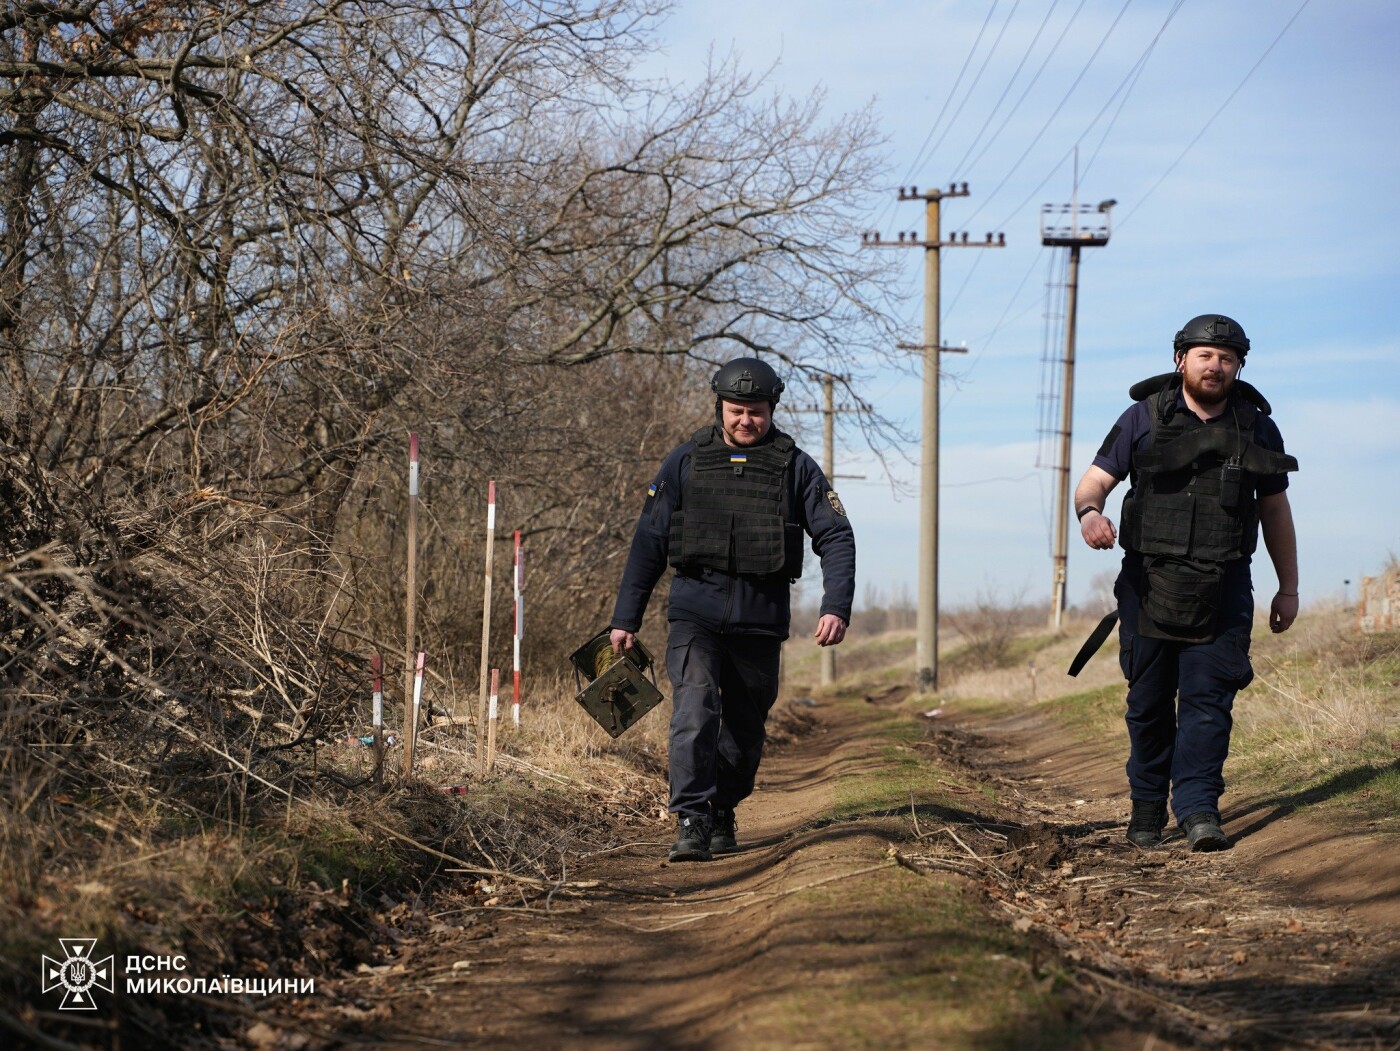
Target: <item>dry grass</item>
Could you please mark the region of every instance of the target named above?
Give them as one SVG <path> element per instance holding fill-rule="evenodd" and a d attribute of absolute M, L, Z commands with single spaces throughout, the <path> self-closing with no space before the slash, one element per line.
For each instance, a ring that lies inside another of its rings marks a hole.
<path fill-rule="evenodd" d="M 1395 633 L 1367 636 L 1358 633 L 1353 616 L 1335 608 L 1309 610 L 1289 632 L 1278 636 L 1256 632 L 1254 649 L 1255 683 L 1237 700 L 1233 753 L 1240 763 L 1240 774 L 1251 783 L 1272 787 L 1299 787 L 1340 777 L 1344 803 L 1378 814 L 1395 813 L 1400 801 L 1400 636 Z"/>
<path fill-rule="evenodd" d="M 497 766 L 486 780 L 475 777 L 477 733 L 470 723 L 439 718 L 420 732 L 414 783 L 401 781 L 401 749 L 390 749 L 383 792 L 370 782 L 372 753 L 355 739 L 367 730 L 363 686 L 317 624 L 307 629 L 296 580 L 260 572 L 275 561 L 275 548 L 249 542 L 243 562 L 221 568 L 204 592 L 206 607 L 179 602 L 200 567 L 147 562 L 140 598 L 162 621 L 136 614 L 93 570 L 38 561 L 12 567 L 7 579 L 15 650 L 40 670 L 7 694 L 0 722 L 0 877 L 7 889 L 0 897 L 0 999 L 33 1001 L 37 952 L 52 952 L 56 935 L 100 936 L 112 952 L 183 952 L 209 974 L 300 968 L 315 975 L 374 959 L 374 932 L 388 909 L 415 915 L 426 894 L 487 895 L 511 880 L 524 892 L 565 882 L 572 858 L 621 842 L 630 829 L 664 827 L 668 704 L 659 705 L 619 740 L 612 740 L 576 703 L 573 677 L 527 674 L 520 730 L 511 727 L 509 697 L 502 697 Z M 1342 770 L 1391 770 L 1400 740 L 1400 639 L 1359 637 L 1341 611 L 1311 610 L 1284 637 L 1256 631 L 1257 682 L 1237 703 L 1236 763 L 1257 785 L 1284 785 Z M 1077 623 L 1055 638 L 1017 609 L 1001 621 L 986 609 L 975 635 L 943 634 L 941 704 L 1022 705 L 1052 700 L 1087 733 L 1120 732 L 1121 679 L 1111 642 L 1077 680 L 1063 672 L 1092 623 Z M 858 624 L 837 653 L 837 691 L 847 693 L 911 683 L 915 657 L 912 630 L 864 634 Z M 818 693 L 818 649 L 801 633 L 784 648 L 785 694 Z M 432 684 L 434 711 L 476 712 L 476 690 L 450 678 Z M 155 1042 L 176 1019 L 136 1004 L 130 1038 Z M 1400 790 L 1377 775 L 1362 790 L 1394 810 Z M 225 647 L 215 660 L 199 651 L 210 638 Z M 232 636 L 250 641 L 242 650 L 227 649 Z M 239 629 L 221 636 L 215 623 Z"/>
<path fill-rule="evenodd" d="M 33 1022 L 39 954 L 53 953 L 59 936 L 98 937 L 105 952 L 185 955 L 192 974 L 315 976 L 377 961 L 388 909 L 405 910 L 391 921 L 397 929 L 412 923 L 427 896 L 452 897 L 468 903 L 513 884 L 526 892 L 562 886 L 576 856 L 617 842 L 625 825 L 658 822 L 664 814 L 665 708 L 653 712 L 615 743 L 573 702 L 573 686 L 558 679 L 527 696 L 522 731 L 501 727 L 497 766 L 486 780 L 475 777 L 477 736 L 471 726 L 440 719 L 420 732 L 414 782 L 402 782 L 402 747 L 388 750 L 382 793 L 371 781 L 373 751 L 359 744 L 365 705 L 346 701 L 336 718 L 267 732 L 293 746 L 280 748 L 203 733 L 180 732 L 173 709 L 190 707 L 189 699 L 171 699 L 145 710 L 126 708 L 111 725 L 85 719 L 87 705 L 38 696 L 7 698 L 3 740 L 13 743 L 0 754 L 0 773 L 8 789 L 0 806 L 0 1008 L 22 1028 Z M 181 1017 L 137 996 L 123 1017 L 130 1046 L 175 1046 Z M 147 748 L 153 715 L 166 751 Z M 451 709 L 454 698 L 438 683 L 435 707 Z M 475 710 L 475 696 L 456 698 L 458 711 Z M 288 723 L 279 713 L 250 726 Z M 71 1030 L 64 1037 L 84 1042 L 91 1035 Z M 135 712 L 148 723 L 123 724 Z M 464 796 L 443 791 L 465 785 Z"/>
<path fill-rule="evenodd" d="M 1020 609 L 1008 614 L 1009 635 L 990 649 L 984 640 L 972 640 L 947 627 L 940 634 L 940 685 L 937 701 L 972 701 L 1031 702 L 1121 680 L 1114 652 L 1106 649 L 1074 680 L 1064 673 L 1094 621 L 1071 622 L 1060 637 L 1040 632 L 1043 617 L 1032 618 Z M 836 649 L 837 690 L 870 691 L 896 683 L 912 683 L 915 672 L 916 633 L 911 629 L 865 632 L 858 617 L 844 642 Z M 790 692 L 813 692 L 819 689 L 819 651 L 809 638 L 794 636 L 784 649 L 785 688 Z"/>
<path fill-rule="evenodd" d="M 1331 605 L 1307 608 L 1289 632 L 1272 635 L 1262 609 L 1253 634 L 1254 683 L 1237 697 L 1228 777 L 1238 789 L 1260 792 L 1302 791 L 1310 801 L 1318 785 L 1329 785 L 1325 798 L 1382 828 L 1400 811 L 1400 634 L 1361 635 L 1354 614 Z M 951 631 L 941 635 L 940 690 L 936 695 L 910 696 L 909 704 L 967 709 L 1016 708 L 1043 703 L 1059 722 L 1083 737 L 1126 741 L 1122 720 L 1123 682 L 1113 636 L 1075 679 L 1065 670 L 1096 621 L 1071 621 L 1059 637 L 1039 632 L 1037 623 L 997 648 L 996 655 L 977 663 L 977 648 Z M 913 634 L 905 631 L 866 635 L 857 624 L 837 653 L 837 692 L 877 694 L 891 683 L 910 683 L 913 676 Z M 786 649 L 791 690 L 817 693 L 817 649 L 804 639 L 794 639 Z M 1018 610 L 1008 612 L 1008 623 L 1024 615 Z"/>
<path fill-rule="evenodd" d="M 1254 722 L 1253 731 L 1259 734 L 1286 725 L 1288 735 L 1310 750 L 1357 744 L 1369 738 L 1385 738 L 1400 722 L 1400 636 L 1394 633 L 1369 636 L 1357 634 L 1353 616 L 1338 609 L 1314 609 L 1284 636 L 1261 636 L 1254 652 L 1256 690 L 1260 688 L 1272 695 L 1273 704 L 1257 705 L 1258 711 L 1240 713 Z"/>

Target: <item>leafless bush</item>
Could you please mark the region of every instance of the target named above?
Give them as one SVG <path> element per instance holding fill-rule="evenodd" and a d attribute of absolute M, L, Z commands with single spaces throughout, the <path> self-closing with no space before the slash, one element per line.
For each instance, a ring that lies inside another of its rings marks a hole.
<path fill-rule="evenodd" d="M 628 71 L 657 10 L 650 0 L 538 0 L 468 4 L 158 0 L 147 4 L 9 5 L 0 16 L 0 679 L 0 873 L 22 897 L 68 851 L 73 811 L 174 812 L 242 827 L 329 784 L 316 744 L 364 728 L 368 653 L 386 654 L 392 721 L 396 656 L 422 647 L 453 690 L 476 680 L 486 482 L 501 482 L 497 575 L 511 530 L 522 530 L 528 551 L 526 661 L 551 666 L 605 620 L 649 472 L 669 447 L 710 416 L 699 378 L 735 348 L 787 357 L 801 378 L 822 369 L 857 375 L 893 340 L 882 315 L 885 257 L 858 253 L 850 201 L 875 175 L 874 134 L 863 114 L 824 124 L 817 99 L 786 103 L 726 65 L 684 90 L 638 82 Z M 424 442 L 419 638 L 403 638 L 404 460 L 410 430 Z M 497 586 L 493 614 L 501 637 L 509 623 L 509 588 Z"/>
<path fill-rule="evenodd" d="M 714 362 L 740 350 L 788 360 L 794 393 L 823 370 L 857 377 L 896 342 L 883 310 L 889 257 L 860 251 L 850 202 L 876 178 L 875 137 L 865 114 L 824 122 L 818 99 L 786 103 L 726 65 L 684 89 L 639 81 L 629 71 L 660 6 L 651 0 L 490 0 L 469 4 L 356 0 L 152 0 L 145 3 L 7 4 L 0 17 L 0 870 L 4 953 L 65 923 L 119 918 L 155 938 L 192 916 L 206 890 L 224 914 L 245 870 L 301 865 L 312 848 L 348 851 L 336 871 L 359 873 L 382 855 L 367 827 L 431 860 L 479 858 L 553 878 L 560 833 L 419 781 L 364 795 L 369 654 L 385 655 L 387 720 L 401 718 L 400 656 L 427 650 L 442 706 L 462 712 L 476 696 L 487 482 L 500 482 L 493 619 L 498 640 L 509 636 L 509 534 L 521 529 L 527 549 L 525 664 L 535 678 L 605 623 L 647 480 L 664 453 L 711 416 L 703 382 Z M 532 709 L 502 758 L 643 821 L 657 808 L 665 714 L 612 743 L 562 693 Z M 410 431 L 423 439 L 418 638 L 404 638 L 405 462 Z M 425 733 L 424 766 L 433 777 L 462 768 L 476 732 L 459 724 Z M 234 921 L 190 935 L 195 952 L 236 954 L 266 932 Z M 161 1044 L 136 1016 L 155 1009 L 127 1000 L 130 1045 Z M 279 921 L 279 952 L 295 960 L 313 953 Z M 105 903 L 54 908 L 81 881 Z M 7 967 L 0 998 L 12 1000 L 34 975 Z M 137 873 L 149 874 L 146 900 L 123 900 Z M 860 417 L 877 443 L 885 432 L 877 416 Z"/>
<path fill-rule="evenodd" d="M 979 592 L 975 602 L 944 611 L 943 617 L 957 634 L 962 649 L 958 662 L 968 668 L 996 668 L 1005 666 L 1010 656 L 1011 643 L 1028 629 L 1043 622 L 1044 610 L 1024 604 L 1024 594 L 1016 596 L 1008 602 L 1001 601 L 995 594 Z"/>
<path fill-rule="evenodd" d="M 871 585 L 866 586 L 861 607 L 856 619 L 858 630 L 871 634 L 879 634 L 887 631 L 910 630 L 916 626 L 917 609 L 908 582 L 899 585 L 886 594 L 883 590 Z"/>

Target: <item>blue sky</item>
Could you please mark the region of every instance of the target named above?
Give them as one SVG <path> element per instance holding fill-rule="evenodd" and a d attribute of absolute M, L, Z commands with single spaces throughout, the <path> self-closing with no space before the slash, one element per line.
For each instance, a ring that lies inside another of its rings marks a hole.
<path fill-rule="evenodd" d="M 1254 344 L 1244 376 L 1263 391 L 1301 468 L 1289 490 L 1298 524 L 1303 601 L 1336 600 L 1400 551 L 1400 95 L 1400 9 L 1390 2 L 1146 0 L 890 0 L 886 2 L 681 0 L 659 31 L 660 50 L 646 67 L 683 81 L 699 76 L 711 51 L 768 76 L 773 89 L 799 97 L 823 89 L 831 116 L 871 103 L 888 142 L 888 181 L 870 189 L 870 227 L 886 233 L 923 227 L 920 207 L 894 201 L 897 186 L 968 181 L 971 197 L 943 203 L 944 229 L 1004 230 L 1008 248 L 943 252 L 943 341 L 969 344 L 968 356 L 946 356 L 942 403 L 941 597 L 944 608 L 980 599 L 1048 601 L 1054 476 L 1035 465 L 1042 448 L 1040 403 L 1051 281 L 1063 268 L 1039 242 L 1040 204 L 1069 202 L 1073 189 L 1072 147 L 1080 145 L 1080 201 L 1118 200 L 1109 245 L 1084 251 L 1080 275 L 1072 478 L 1077 481 L 1138 379 L 1170 368 L 1172 335 L 1190 316 L 1219 311 L 1240 320 Z M 896 487 L 862 449 L 854 429 L 838 429 L 838 469 L 870 476 L 838 484 L 860 541 L 861 590 L 912 588 L 917 566 L 917 466 L 893 461 Z M 918 384 L 894 372 L 875 375 L 861 393 L 913 433 L 918 433 Z M 1084 601 L 1095 578 L 1116 570 L 1116 556 L 1088 550 L 1071 530 L 1069 601 Z M 921 252 L 908 251 L 905 321 L 917 339 L 922 297 Z M 1271 594 L 1276 580 L 1263 548 L 1256 562 L 1256 591 Z"/>

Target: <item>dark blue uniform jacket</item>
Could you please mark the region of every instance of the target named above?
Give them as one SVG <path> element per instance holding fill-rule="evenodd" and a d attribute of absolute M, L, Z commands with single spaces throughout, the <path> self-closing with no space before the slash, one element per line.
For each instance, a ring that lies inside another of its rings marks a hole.
<path fill-rule="evenodd" d="M 785 577 L 736 576 L 708 569 L 693 575 L 676 572 L 671 583 L 668 620 L 695 622 L 714 631 L 788 636 L 790 619 L 790 584 Z M 812 551 L 820 558 L 824 589 L 820 615 L 832 613 L 850 623 L 855 586 L 855 543 L 852 528 L 819 465 L 801 449 L 795 449 L 789 470 L 790 502 L 794 517 L 811 538 Z M 633 540 L 610 627 L 635 632 L 639 631 L 651 592 L 667 568 L 670 514 L 678 507 L 688 479 L 695 444 L 687 441 L 672 451 L 663 462 L 649 490 Z M 812 572 L 811 559 L 806 560 L 803 574 Z"/>

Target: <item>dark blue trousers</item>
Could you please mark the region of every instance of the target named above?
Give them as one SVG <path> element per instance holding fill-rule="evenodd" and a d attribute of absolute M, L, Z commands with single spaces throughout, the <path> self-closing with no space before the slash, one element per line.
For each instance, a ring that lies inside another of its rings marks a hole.
<path fill-rule="evenodd" d="M 731 809 L 752 793 L 766 737 L 765 721 L 778 693 L 781 639 L 775 636 L 719 633 L 686 621 L 671 621 L 667 649 L 667 670 L 674 690 L 669 747 L 670 811 L 679 815 L 710 815 L 712 808 Z"/>
<path fill-rule="evenodd" d="M 1248 655 L 1254 605 L 1247 561 L 1228 570 L 1213 641 L 1191 645 L 1138 635 L 1138 610 L 1142 583 L 1140 569 L 1126 562 L 1114 590 L 1119 604 L 1120 665 L 1128 684 L 1126 719 L 1131 751 L 1126 767 L 1132 800 L 1169 801 L 1178 822 L 1198 812 L 1219 817 L 1219 799 L 1224 790 L 1223 768 L 1228 754 L 1234 697 L 1254 678 Z"/>

